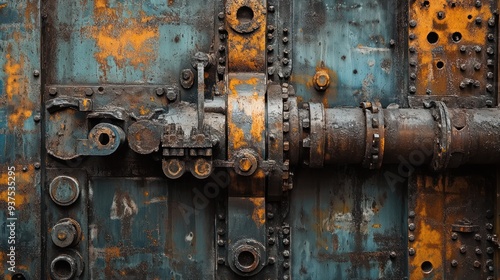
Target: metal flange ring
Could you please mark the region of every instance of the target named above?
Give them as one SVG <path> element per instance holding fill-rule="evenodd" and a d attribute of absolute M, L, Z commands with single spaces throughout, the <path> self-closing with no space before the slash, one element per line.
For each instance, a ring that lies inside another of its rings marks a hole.
<path fill-rule="evenodd" d="M 366 143 L 365 154 L 362 165 L 366 168 L 373 169 L 377 169 L 381 167 L 383 160 L 384 151 L 385 145 L 385 132 L 384 117 L 382 107 L 380 102 L 362 102 L 361 105 L 365 114 L 366 122 Z"/>

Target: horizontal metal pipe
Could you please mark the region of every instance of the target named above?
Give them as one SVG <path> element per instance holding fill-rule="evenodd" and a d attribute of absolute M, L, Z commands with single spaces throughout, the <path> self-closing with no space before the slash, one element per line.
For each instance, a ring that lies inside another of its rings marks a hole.
<path fill-rule="evenodd" d="M 496 108 L 482 109 L 448 109 L 443 105 L 428 109 L 381 109 L 377 112 L 368 114 L 361 109 L 355 108 L 333 108 L 324 110 L 324 125 L 323 130 L 312 128 L 301 128 L 307 132 L 302 135 L 303 139 L 311 140 L 310 135 L 325 133 L 324 164 L 360 164 L 369 156 L 375 155 L 375 161 L 380 158 L 383 164 L 396 164 L 406 161 L 413 165 L 432 164 L 437 169 L 457 167 L 464 164 L 488 164 L 500 162 L 500 110 Z M 369 132 L 371 122 L 378 123 L 375 119 L 381 113 L 383 117 L 382 127 Z M 317 151 L 312 141 L 310 146 L 302 152 L 301 157 L 308 158 L 308 149 Z M 376 134 L 379 138 L 383 145 L 375 146 L 376 140 L 369 138 Z M 301 108 L 301 116 L 307 115 Z M 372 151 L 370 145 L 375 145 Z M 372 153 L 367 156 L 366 151 Z"/>

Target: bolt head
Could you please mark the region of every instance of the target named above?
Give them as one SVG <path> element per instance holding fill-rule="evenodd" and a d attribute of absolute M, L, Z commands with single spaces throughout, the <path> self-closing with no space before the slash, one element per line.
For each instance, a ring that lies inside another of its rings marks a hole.
<path fill-rule="evenodd" d="M 245 157 L 244 157 L 239 160 L 239 169 L 244 172 L 248 172 L 253 166 L 252 162 L 249 158 Z"/>
<path fill-rule="evenodd" d="M 452 260 L 451 263 L 452 267 L 457 267 L 458 265 L 458 261 L 456 260 Z"/>
<path fill-rule="evenodd" d="M 224 258 L 218 258 L 217 263 L 220 265 L 224 264 L 225 262 Z"/>
<path fill-rule="evenodd" d="M 162 88 L 159 88 L 155 89 L 155 91 L 157 96 L 162 96 L 164 93 L 164 89 Z"/>
<path fill-rule="evenodd" d="M 397 255 L 396 252 L 392 251 L 391 253 L 390 251 L 390 258 L 394 259 L 394 257 L 395 259 Z"/>
<path fill-rule="evenodd" d="M 415 254 L 416 252 L 414 248 L 409 248 L 409 252 L 408 250 L 410 256 L 416 255 Z"/>
<path fill-rule="evenodd" d="M 40 74 L 39 70 L 34 70 L 33 73 L 34 78 L 35 77 L 39 77 L 40 75 Z"/>

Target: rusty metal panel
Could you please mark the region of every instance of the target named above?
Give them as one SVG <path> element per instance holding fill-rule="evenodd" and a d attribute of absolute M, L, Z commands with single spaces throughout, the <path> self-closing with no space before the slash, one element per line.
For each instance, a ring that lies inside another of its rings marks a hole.
<path fill-rule="evenodd" d="M 500 112 L 497 105 L 498 26 L 497 1 L 448 1 L 316 0 L 212 0 L 208 1 L 166 0 L 50 0 L 37 2 L 18 0 L 0 4 L 0 226 L 0 275 L 7 279 L 447 279 L 498 279 L 498 176 L 495 164 L 500 164 Z M 16 238 L 16 270 L 12 273 L 10 239 L 13 231 Z M 8 225 L 16 220 L 15 231 Z"/>
<path fill-rule="evenodd" d="M 40 158 L 41 125 L 40 104 L 40 83 L 42 78 L 40 66 L 40 7 L 38 1 L 2 1 L 0 5 L 0 184 L 0 205 L 2 214 L 0 218 L 1 232 L 0 249 L 0 277 L 7 279 L 18 277 L 26 277 L 18 279 L 41 279 L 42 265 L 40 258 L 43 252 L 42 245 L 42 240 L 39 235 L 43 219 L 40 204 L 42 172 L 40 168 L 43 163 Z"/>
<path fill-rule="evenodd" d="M 485 279 L 494 275 L 499 266 L 493 261 L 494 255 L 498 253 L 494 233 L 494 196 L 496 192 L 495 175 L 494 169 L 466 168 L 438 176 L 427 174 L 418 173 L 411 177 L 409 184 L 408 219 L 408 239 L 409 271 L 412 279 Z"/>

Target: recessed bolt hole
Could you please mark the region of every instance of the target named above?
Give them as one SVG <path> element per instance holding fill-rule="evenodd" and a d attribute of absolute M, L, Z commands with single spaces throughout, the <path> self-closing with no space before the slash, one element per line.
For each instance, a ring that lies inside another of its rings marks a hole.
<path fill-rule="evenodd" d="M 444 62 L 440 61 L 438 61 L 436 65 L 438 69 L 442 69 L 444 66 Z"/>
<path fill-rule="evenodd" d="M 353 72 L 353 74 L 357 74 L 358 73 L 357 69 L 354 69 Z"/>
<path fill-rule="evenodd" d="M 54 264 L 54 273 L 61 278 L 67 278 L 71 277 L 73 273 L 71 265 L 69 262 L 63 259 L 58 259 Z"/>
<path fill-rule="evenodd" d="M 423 273 L 428 274 L 432 272 L 433 268 L 433 266 L 431 262 L 429 261 L 425 261 L 421 264 L 421 268 L 423 272 Z"/>
<path fill-rule="evenodd" d="M 454 32 L 452 35 L 452 40 L 457 43 L 458 42 L 462 39 L 462 34 L 459 32 Z"/>
<path fill-rule="evenodd" d="M 26 279 L 23 274 L 19 273 L 15 274 L 12 276 L 12 278 L 14 280 L 24 280 Z"/>
<path fill-rule="evenodd" d="M 430 2 L 428 1 L 424 1 L 422 5 L 423 6 L 428 8 L 430 6 Z"/>
<path fill-rule="evenodd" d="M 104 88 L 102 87 L 98 87 L 98 91 L 102 93 L 104 90 Z"/>
<path fill-rule="evenodd" d="M 254 17 L 254 13 L 252 9 L 246 6 L 243 6 L 239 8 L 237 12 L 237 18 L 240 22 L 241 23 L 246 23 L 250 22 L 253 18 Z"/>
<path fill-rule="evenodd" d="M 467 17 L 469 20 L 472 19 L 472 15 L 469 14 Z"/>
<path fill-rule="evenodd" d="M 427 39 L 429 43 L 433 44 L 437 42 L 439 38 L 439 36 L 435 31 L 434 33 L 433 31 L 428 34 Z"/>
<path fill-rule="evenodd" d="M 106 145 L 110 142 L 110 138 L 108 134 L 104 133 L 103 133 L 99 135 L 98 140 L 101 145 Z"/>
<path fill-rule="evenodd" d="M 250 267 L 254 264 L 255 260 L 255 256 L 249 251 L 242 251 L 238 256 L 238 261 L 242 267 Z"/>

